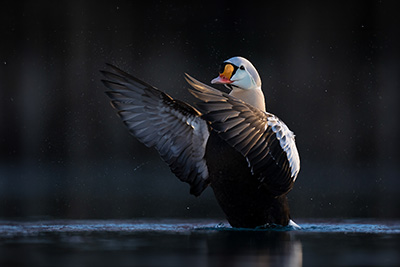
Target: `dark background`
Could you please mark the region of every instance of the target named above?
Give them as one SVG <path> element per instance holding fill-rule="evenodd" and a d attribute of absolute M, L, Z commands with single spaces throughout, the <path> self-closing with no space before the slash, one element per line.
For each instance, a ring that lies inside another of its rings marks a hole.
<path fill-rule="evenodd" d="M 190 102 L 194 100 L 187 91 L 188 86 L 182 75 L 186 72 L 207 83 L 217 75 L 218 67 L 223 60 L 238 55 L 248 58 L 257 68 L 261 77 L 269 111 L 279 116 L 295 132 L 301 160 L 301 172 L 289 197 L 293 218 L 333 217 L 337 218 L 370 217 L 388 218 L 400 216 L 399 147 L 400 112 L 399 107 L 400 26 L 397 1 L 312 1 L 296 2 L 268 1 L 251 3 L 247 1 L 208 2 L 196 1 L 174 6 L 168 2 L 130 1 L 35 1 L 14 3 L 4 4 L 0 11 L 1 24 L 0 63 L 0 218 L 43 216 L 56 218 L 223 217 L 210 188 L 198 198 L 189 195 L 189 187 L 176 178 L 154 150 L 148 149 L 132 137 L 110 106 L 101 83 L 99 70 L 105 68 L 105 62 L 113 63 L 177 98 Z"/>

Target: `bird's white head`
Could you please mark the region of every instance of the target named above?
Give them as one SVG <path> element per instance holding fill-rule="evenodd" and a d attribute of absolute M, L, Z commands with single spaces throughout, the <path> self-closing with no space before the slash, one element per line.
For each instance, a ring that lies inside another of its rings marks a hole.
<path fill-rule="evenodd" d="M 228 87 L 233 86 L 238 88 L 251 90 L 252 89 L 261 89 L 261 80 L 259 75 L 257 71 L 250 61 L 242 57 L 238 56 L 237 57 L 233 57 L 223 62 L 220 69 L 219 76 L 211 81 L 212 84 L 224 84 Z"/>

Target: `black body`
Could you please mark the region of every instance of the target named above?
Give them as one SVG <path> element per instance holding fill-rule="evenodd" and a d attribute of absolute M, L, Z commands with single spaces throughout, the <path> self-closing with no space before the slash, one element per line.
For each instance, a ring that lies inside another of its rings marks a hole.
<path fill-rule="evenodd" d="M 229 223 L 234 227 L 247 228 L 252 228 L 269 224 L 287 225 L 290 219 L 289 210 L 286 194 L 276 197 L 270 194 L 262 183 L 259 182 L 257 178 L 252 175 L 246 159 L 238 152 L 223 140 L 216 133 L 211 131 L 206 150 L 206 155 L 207 165 L 209 169 L 209 181 L 218 202 L 225 214 Z"/>

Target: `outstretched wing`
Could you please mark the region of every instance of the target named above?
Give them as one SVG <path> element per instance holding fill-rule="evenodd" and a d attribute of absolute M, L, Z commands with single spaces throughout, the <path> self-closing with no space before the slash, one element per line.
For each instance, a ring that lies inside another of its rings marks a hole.
<path fill-rule="evenodd" d="M 198 81 L 186 74 L 188 83 L 192 86 L 194 90 L 190 90 L 193 95 L 202 101 L 197 106 L 204 119 L 210 122 L 212 127 L 219 135 L 224 140 L 242 154 L 248 162 L 251 171 L 270 192 L 277 196 L 286 193 L 291 189 L 300 169 L 300 161 L 297 149 L 295 143 L 294 135 L 282 121 L 274 115 L 260 110 L 230 95 L 217 90 Z"/>
<path fill-rule="evenodd" d="M 100 71 L 107 78 L 102 81 L 109 90 L 105 93 L 110 97 L 112 106 L 118 111 L 118 114 L 128 128 L 131 134 L 148 147 L 155 147 L 164 161 L 168 163 L 173 173 L 182 181 L 191 184 L 190 193 L 197 196 L 208 186 L 208 171 L 204 157 L 206 144 L 209 134 L 207 123 L 201 118 L 199 113 L 192 107 L 180 101 L 174 99 L 152 86 L 126 73 L 114 66 L 108 65 L 111 71 Z"/>

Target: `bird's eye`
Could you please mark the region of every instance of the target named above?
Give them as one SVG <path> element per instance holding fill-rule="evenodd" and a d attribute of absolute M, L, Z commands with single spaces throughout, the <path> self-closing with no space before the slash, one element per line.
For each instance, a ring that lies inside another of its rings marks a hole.
<path fill-rule="evenodd" d="M 245 68 L 242 64 L 240 67 L 241 70 L 245 70 Z"/>

